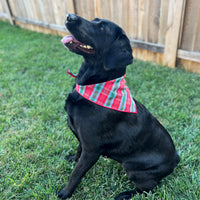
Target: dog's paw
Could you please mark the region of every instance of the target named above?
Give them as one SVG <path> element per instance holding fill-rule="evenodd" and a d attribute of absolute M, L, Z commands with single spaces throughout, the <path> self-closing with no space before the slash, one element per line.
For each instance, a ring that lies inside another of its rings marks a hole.
<path fill-rule="evenodd" d="M 73 163 L 75 160 L 75 156 L 71 155 L 73 156 L 70 155 L 66 157 L 66 159 L 69 163 Z"/>
<path fill-rule="evenodd" d="M 128 200 L 132 198 L 132 197 L 138 193 L 141 193 L 139 191 L 135 189 L 136 190 L 126 191 L 119 194 L 115 197 L 115 200 Z"/>
<path fill-rule="evenodd" d="M 71 165 L 73 162 L 78 162 L 78 161 L 80 157 L 80 155 L 77 155 L 77 154 L 73 156 L 67 156 L 66 159 Z"/>
<path fill-rule="evenodd" d="M 115 200 L 128 200 L 132 197 L 125 195 L 121 196 L 121 194 L 119 197 L 119 195 L 115 197 Z"/>
<path fill-rule="evenodd" d="M 58 198 L 62 199 L 63 200 L 64 200 L 71 197 L 72 195 L 73 194 L 69 194 L 64 188 L 58 192 Z"/>

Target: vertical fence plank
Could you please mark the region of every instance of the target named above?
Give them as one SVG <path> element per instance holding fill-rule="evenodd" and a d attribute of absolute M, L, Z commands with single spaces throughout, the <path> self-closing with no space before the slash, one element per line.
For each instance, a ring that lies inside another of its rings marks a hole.
<path fill-rule="evenodd" d="M 54 13 L 56 24 L 61 25 L 63 25 L 65 20 L 66 14 L 67 14 L 66 12 L 65 5 L 65 1 L 61 0 L 56 0 L 58 1 L 52 1 Z M 70 1 L 68 1 L 67 4 L 67 6 L 70 6 Z"/>
<path fill-rule="evenodd" d="M 8 0 L 5 0 L 5 7 L 7 12 L 8 18 L 11 24 L 14 25 L 14 21 L 12 17 L 12 13 L 10 5 Z"/>
<path fill-rule="evenodd" d="M 159 24 L 160 15 L 160 11 L 161 1 L 159 0 L 149 0 L 149 22 L 147 18 L 147 22 L 149 27 L 148 32 L 149 32 L 148 35 L 148 42 L 157 43 L 158 41 Z"/>
<path fill-rule="evenodd" d="M 28 17 L 29 15 L 29 9 L 28 11 L 29 5 L 27 8 L 26 3 L 27 1 L 26 0 L 22 0 L 21 4 L 22 3 L 24 4 L 20 6 L 23 6 L 24 14 L 25 18 L 30 18 Z"/>
<path fill-rule="evenodd" d="M 68 13 L 76 14 L 75 3 L 75 1 L 73 0 L 64 0 L 63 5 L 64 3 L 63 7 L 64 5 L 64 9 L 65 15 Z"/>
<path fill-rule="evenodd" d="M 138 35 L 137 39 L 142 40 L 143 40 L 143 35 L 142 28 L 144 13 L 145 6 L 144 4 L 144 0 L 139 0 L 138 5 L 138 29 L 137 27 L 138 31 L 137 35 Z"/>
<path fill-rule="evenodd" d="M 7 13 L 5 10 L 5 6 L 3 4 L 3 0 L 0 0 L 0 13 Z"/>
<path fill-rule="evenodd" d="M 170 67 L 175 67 L 176 61 L 176 57 L 178 45 L 180 29 L 182 20 L 182 15 L 185 8 L 185 1 L 187 0 L 169 0 L 169 12 L 167 24 L 167 29 L 166 34 L 165 45 L 164 60 L 164 64 Z"/>
<path fill-rule="evenodd" d="M 83 1 L 75 0 L 76 6 L 76 10 L 77 14 L 83 16 L 81 17 L 85 18 L 89 20 L 92 20 L 95 16 L 95 2 L 92 0 L 87 0 Z"/>
<path fill-rule="evenodd" d="M 151 27 L 150 23 L 149 22 L 150 17 L 152 14 L 150 8 L 151 7 L 150 0 L 148 0 L 145 2 L 144 9 L 144 17 L 142 21 L 142 28 L 143 40 L 148 42 L 149 38 L 149 34 Z"/>
<path fill-rule="evenodd" d="M 137 32 L 138 30 L 137 35 L 137 39 L 144 41 L 143 25 L 144 21 L 145 9 L 145 1 L 147 0 L 139 0 L 138 3 L 138 21 L 137 25 L 138 23 Z M 137 49 L 137 51 L 136 58 L 141 59 L 145 58 L 143 59 L 145 59 L 147 54 L 145 49 L 143 52 L 141 49 Z"/>
<path fill-rule="evenodd" d="M 17 14 L 17 10 L 16 6 L 14 2 L 14 0 L 9 0 L 10 7 L 12 11 L 13 16 L 16 16 Z"/>
<path fill-rule="evenodd" d="M 95 0 L 95 12 L 96 17 L 108 19 L 111 19 L 112 17 L 111 9 L 112 1 L 104 0 Z"/>
<path fill-rule="evenodd" d="M 157 43 L 158 41 L 159 23 L 160 15 L 160 11 L 161 1 L 159 0 L 149 0 L 149 18 L 147 19 L 148 29 L 148 40 L 146 41 L 153 43 Z M 154 61 L 158 60 L 158 54 L 154 52 L 147 51 L 147 53 L 146 60 L 150 60 L 151 61 L 156 60 Z"/>
<path fill-rule="evenodd" d="M 127 14 L 128 12 L 127 23 L 127 33 L 131 39 L 136 39 L 137 37 L 137 26 L 138 28 L 137 24 L 138 20 L 137 19 L 138 13 L 137 15 L 138 10 L 137 8 L 138 4 L 138 0 L 129 0 L 128 3 L 128 9 Z"/>
<path fill-rule="evenodd" d="M 89 14 L 89 19 L 92 20 L 95 18 L 95 2 L 92 0 L 90 0 L 88 12 Z"/>
<path fill-rule="evenodd" d="M 138 37 L 138 30 L 137 32 L 138 26 L 138 1 L 140 0 L 129 0 L 129 8 L 128 12 L 129 12 L 128 18 L 129 18 L 127 30 L 129 31 L 127 33 L 130 39 L 137 39 Z M 137 49 L 135 48 L 133 48 L 133 56 L 136 57 L 137 57 Z"/>
<path fill-rule="evenodd" d="M 180 45 L 181 49 L 185 50 L 194 51 L 200 51 L 200 8 L 199 1 L 193 0 L 188 0 L 187 3 L 186 13 L 185 16 L 183 30 L 182 28 L 183 33 L 181 43 Z"/>
<path fill-rule="evenodd" d="M 160 44 L 164 45 L 165 43 L 165 37 L 167 29 L 166 23 L 167 25 L 168 14 L 169 2 L 165 0 L 163 0 L 161 1 L 160 14 L 159 27 L 158 40 L 158 44 Z"/>

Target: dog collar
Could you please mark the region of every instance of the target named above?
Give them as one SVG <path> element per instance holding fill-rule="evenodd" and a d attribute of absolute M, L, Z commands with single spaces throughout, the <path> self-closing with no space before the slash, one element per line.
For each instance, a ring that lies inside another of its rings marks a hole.
<path fill-rule="evenodd" d="M 77 78 L 77 75 L 73 73 L 68 69 L 66 73 L 68 73 L 71 77 L 76 78 Z"/>

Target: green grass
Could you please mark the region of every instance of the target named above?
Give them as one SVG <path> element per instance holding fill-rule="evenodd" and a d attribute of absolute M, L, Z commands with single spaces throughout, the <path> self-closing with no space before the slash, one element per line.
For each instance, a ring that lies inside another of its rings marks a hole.
<path fill-rule="evenodd" d="M 71 53 L 62 46 L 59 36 L 46 35 L 25 30 L 12 26 L 5 22 L 0 22 L 0 199 L 57 199 L 57 193 L 66 183 L 74 165 L 66 161 L 66 156 L 74 153 L 77 146 L 77 141 L 67 126 L 66 121 L 67 117 L 64 109 L 65 100 L 74 83 L 74 79 L 66 74 L 68 67 L 76 74 L 82 61 L 81 57 Z M 182 199 L 195 200 L 200 199 L 200 173 L 199 160 L 200 150 L 199 146 L 200 142 L 200 76 L 176 69 L 171 69 L 146 62 L 136 60 L 132 65 L 128 67 L 126 79 L 133 96 L 142 103 L 158 118 L 171 134 L 182 161 L 172 174 L 163 180 L 153 193 L 148 193 L 148 199 L 184 200 Z M 106 200 L 111 199 L 121 191 L 134 188 L 134 184 L 127 180 L 125 173 L 118 163 L 108 159 L 101 158 L 98 162 L 86 175 L 74 193 L 72 200 Z M 137 195 L 133 199 L 145 199 L 144 195 Z"/>

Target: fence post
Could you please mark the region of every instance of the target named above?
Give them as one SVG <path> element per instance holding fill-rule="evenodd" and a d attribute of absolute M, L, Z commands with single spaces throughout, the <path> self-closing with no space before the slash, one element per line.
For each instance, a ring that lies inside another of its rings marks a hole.
<path fill-rule="evenodd" d="M 73 10 L 74 10 L 74 14 L 78 14 L 77 13 L 76 3 L 75 0 L 72 0 Z"/>
<path fill-rule="evenodd" d="M 11 24 L 14 25 L 14 22 L 11 8 L 8 0 L 5 0 L 5 4 L 8 16 L 8 18 Z"/>
<path fill-rule="evenodd" d="M 167 29 L 166 33 L 165 44 L 164 59 L 163 64 L 164 64 L 170 67 L 175 67 L 176 63 L 176 59 L 178 46 L 180 33 L 180 30 L 182 26 L 183 21 L 183 17 L 185 8 L 186 0 L 169 0 L 169 7 L 167 25 Z"/>

